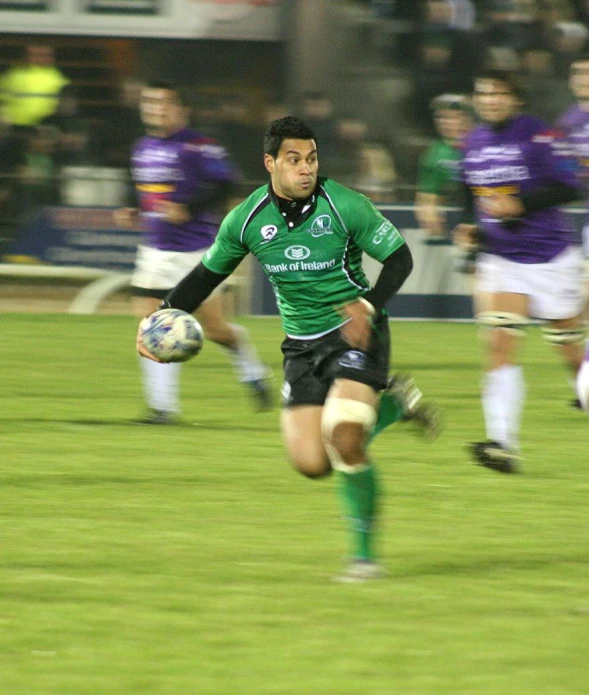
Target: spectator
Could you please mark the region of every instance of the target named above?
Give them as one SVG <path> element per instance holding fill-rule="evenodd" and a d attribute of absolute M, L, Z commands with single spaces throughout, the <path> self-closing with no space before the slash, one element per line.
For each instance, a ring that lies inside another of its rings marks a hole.
<path fill-rule="evenodd" d="M 451 69 L 451 62 L 453 50 L 453 34 L 449 26 L 451 15 L 451 8 L 447 0 L 428 0 L 424 9 L 424 18 L 419 31 L 418 43 L 419 45 L 414 82 L 415 88 L 415 106 L 416 116 L 423 126 L 427 127 L 429 123 L 429 104 L 436 95 L 453 90 Z"/>
<path fill-rule="evenodd" d="M 486 50 L 486 67 L 492 69 L 518 71 L 525 62 L 525 55 L 530 51 L 539 49 L 543 42 L 543 29 L 538 6 L 535 0 L 492 0 L 489 4 L 485 18 L 486 24 L 483 39 Z"/>
<path fill-rule="evenodd" d="M 397 181 L 398 177 L 391 152 L 384 144 L 373 141 L 361 143 L 359 155 L 359 171 L 354 188 L 363 193 L 375 203 L 391 202 L 395 199 Z"/>
<path fill-rule="evenodd" d="M 54 162 L 57 169 L 66 166 L 85 166 L 95 163 L 96 156 L 93 150 L 90 128 L 86 122 L 79 114 L 78 100 L 70 87 L 66 87 L 62 90 L 56 112 L 42 122 L 43 126 L 54 128 L 57 135 L 57 139 L 54 156 Z"/>
<path fill-rule="evenodd" d="M 143 133 L 143 127 L 139 115 L 139 104 L 143 83 L 137 78 L 124 78 L 121 82 L 119 88 L 118 102 L 110 113 L 99 137 L 100 145 L 100 164 L 108 167 L 123 168 L 128 168 L 128 155 L 131 147 Z"/>
<path fill-rule="evenodd" d="M 11 138 L 9 124 L 0 117 L 0 252 L 7 242 L 14 238 L 18 214 L 17 205 L 17 172 L 24 161 L 24 152 L 13 147 L 13 142 Z"/>
<path fill-rule="evenodd" d="M 19 179 L 18 183 L 19 215 L 21 221 L 28 216 L 39 207 L 57 204 L 59 197 L 54 157 L 60 133 L 54 128 L 46 126 L 38 126 L 31 131 L 26 141 L 23 164 L 18 169 Z"/>
<path fill-rule="evenodd" d="M 36 137 L 35 128 L 46 118 L 53 114 L 57 108 L 60 92 L 70 82 L 55 65 L 53 48 L 47 45 L 34 44 L 27 46 L 24 62 L 11 68 L 0 77 L 0 114 L 10 127 L 8 146 L 9 158 L 20 161 L 24 158 L 29 146 L 29 135 Z"/>
<path fill-rule="evenodd" d="M 460 31 L 471 32 L 474 30 L 476 19 L 476 7 L 471 0 L 447 0 L 450 7 L 450 16 L 448 24 L 449 28 Z"/>
<path fill-rule="evenodd" d="M 12 67 L 0 78 L 0 88 L 2 96 L 2 113 L 4 118 L 10 125 L 19 127 L 36 126 L 56 111 L 58 104 L 60 91 L 71 82 L 55 65 L 54 51 L 51 46 L 34 44 L 26 47 L 26 60 L 23 64 Z"/>
<path fill-rule="evenodd" d="M 324 92 L 313 91 L 303 95 L 301 113 L 303 119 L 315 133 L 321 148 L 321 164 L 324 174 L 328 176 L 332 175 L 332 169 L 338 156 L 339 146 L 337 128 L 337 122 L 333 115 L 333 106 L 331 100 Z"/>
<path fill-rule="evenodd" d="M 579 22 L 559 22 L 553 25 L 550 34 L 550 44 L 554 54 L 555 70 L 557 77 L 564 81 L 568 76 L 568 71 L 570 63 L 584 51 L 589 35 L 589 31 L 585 25 Z"/>

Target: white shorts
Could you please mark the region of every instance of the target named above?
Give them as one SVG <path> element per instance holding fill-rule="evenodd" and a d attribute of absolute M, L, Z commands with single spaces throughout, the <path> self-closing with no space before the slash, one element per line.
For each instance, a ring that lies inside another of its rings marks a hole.
<path fill-rule="evenodd" d="M 477 291 L 489 293 L 511 293 L 527 295 L 529 302 L 529 316 L 546 320 L 571 318 L 580 314 L 584 305 L 583 284 L 583 258 L 580 248 L 570 246 L 548 263 L 528 264 L 519 263 L 491 254 L 481 254 L 477 262 Z"/>
<path fill-rule="evenodd" d="M 589 363 L 588 359 L 585 359 L 577 375 L 576 388 L 579 399 L 585 411 L 589 413 Z"/>
<path fill-rule="evenodd" d="M 146 290 L 168 291 L 175 287 L 179 282 L 201 262 L 208 249 L 201 249 L 197 251 L 185 252 L 162 250 L 147 246 L 138 245 L 135 263 L 135 269 L 132 276 L 131 286 Z M 222 291 L 222 284 L 213 291 L 209 298 Z"/>

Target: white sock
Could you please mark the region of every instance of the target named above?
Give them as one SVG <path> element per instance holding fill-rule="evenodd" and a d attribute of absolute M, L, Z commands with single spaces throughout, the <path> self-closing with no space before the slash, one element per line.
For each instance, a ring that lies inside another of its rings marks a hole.
<path fill-rule="evenodd" d="M 586 412 L 589 412 L 589 361 L 584 361 L 577 375 L 576 387 L 578 396 Z"/>
<path fill-rule="evenodd" d="M 142 372 L 145 397 L 148 406 L 153 409 L 176 413 L 180 413 L 179 400 L 179 380 L 181 363 L 162 364 L 143 357 L 139 357 Z"/>
<path fill-rule="evenodd" d="M 249 332 L 243 326 L 231 324 L 231 327 L 238 340 L 237 347 L 233 348 L 225 347 L 225 351 L 227 352 L 231 359 L 234 370 L 240 382 L 248 382 L 260 380 L 267 376 L 267 369 L 260 361 L 256 351 L 249 338 Z"/>
<path fill-rule="evenodd" d="M 488 438 L 515 450 L 519 449 L 519 434 L 521 415 L 525 394 L 525 387 L 522 367 L 514 365 L 505 365 L 486 373 L 483 384 L 482 401 L 486 430 Z"/>

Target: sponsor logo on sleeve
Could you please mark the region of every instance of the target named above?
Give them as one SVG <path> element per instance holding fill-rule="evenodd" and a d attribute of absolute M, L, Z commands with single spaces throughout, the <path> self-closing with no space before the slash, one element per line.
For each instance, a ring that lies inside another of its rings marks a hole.
<path fill-rule="evenodd" d="M 393 226 L 389 220 L 385 220 L 377 230 L 372 240 L 373 245 L 378 245 L 382 243 Z"/>

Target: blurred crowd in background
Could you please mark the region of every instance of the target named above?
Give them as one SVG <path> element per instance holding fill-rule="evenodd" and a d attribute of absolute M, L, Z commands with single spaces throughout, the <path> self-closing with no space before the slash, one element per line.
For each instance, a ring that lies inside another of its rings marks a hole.
<path fill-rule="evenodd" d="M 292 112 L 307 119 L 320 141 L 321 172 L 365 193 L 376 202 L 412 202 L 417 181 L 419 157 L 437 136 L 431 101 L 443 93 L 469 94 L 474 74 L 484 67 L 515 70 L 523 77 L 530 97 L 528 108 L 533 113 L 553 123 L 573 101 L 567 79 L 570 62 L 586 51 L 589 35 L 589 0 L 355 0 L 356 7 L 367 14 L 367 43 L 380 41 L 379 61 L 402 74 L 408 85 L 408 97 L 401 106 L 402 118 L 419 144 L 409 164 L 405 155 L 399 156 L 400 136 L 391 117 L 391 127 L 373 128 L 360 104 L 341 107 L 330 86 L 300 94 L 263 94 L 253 102 L 240 93 L 194 90 L 193 125 L 221 141 L 230 152 L 241 175 L 245 193 L 265 180 L 261 147 L 263 131 L 273 119 Z M 38 205 L 77 204 L 75 180 L 83 169 L 91 179 L 115 182 L 110 188 L 92 187 L 97 198 L 88 200 L 95 204 L 121 204 L 103 191 L 123 191 L 131 144 L 143 133 L 138 111 L 139 91 L 149 69 L 117 77 L 116 95 L 105 111 L 89 114 L 80 108 L 82 93 L 52 42 L 41 38 L 19 48 L 20 54 L 4 65 L 0 80 L 0 236 L 7 240 Z"/>

